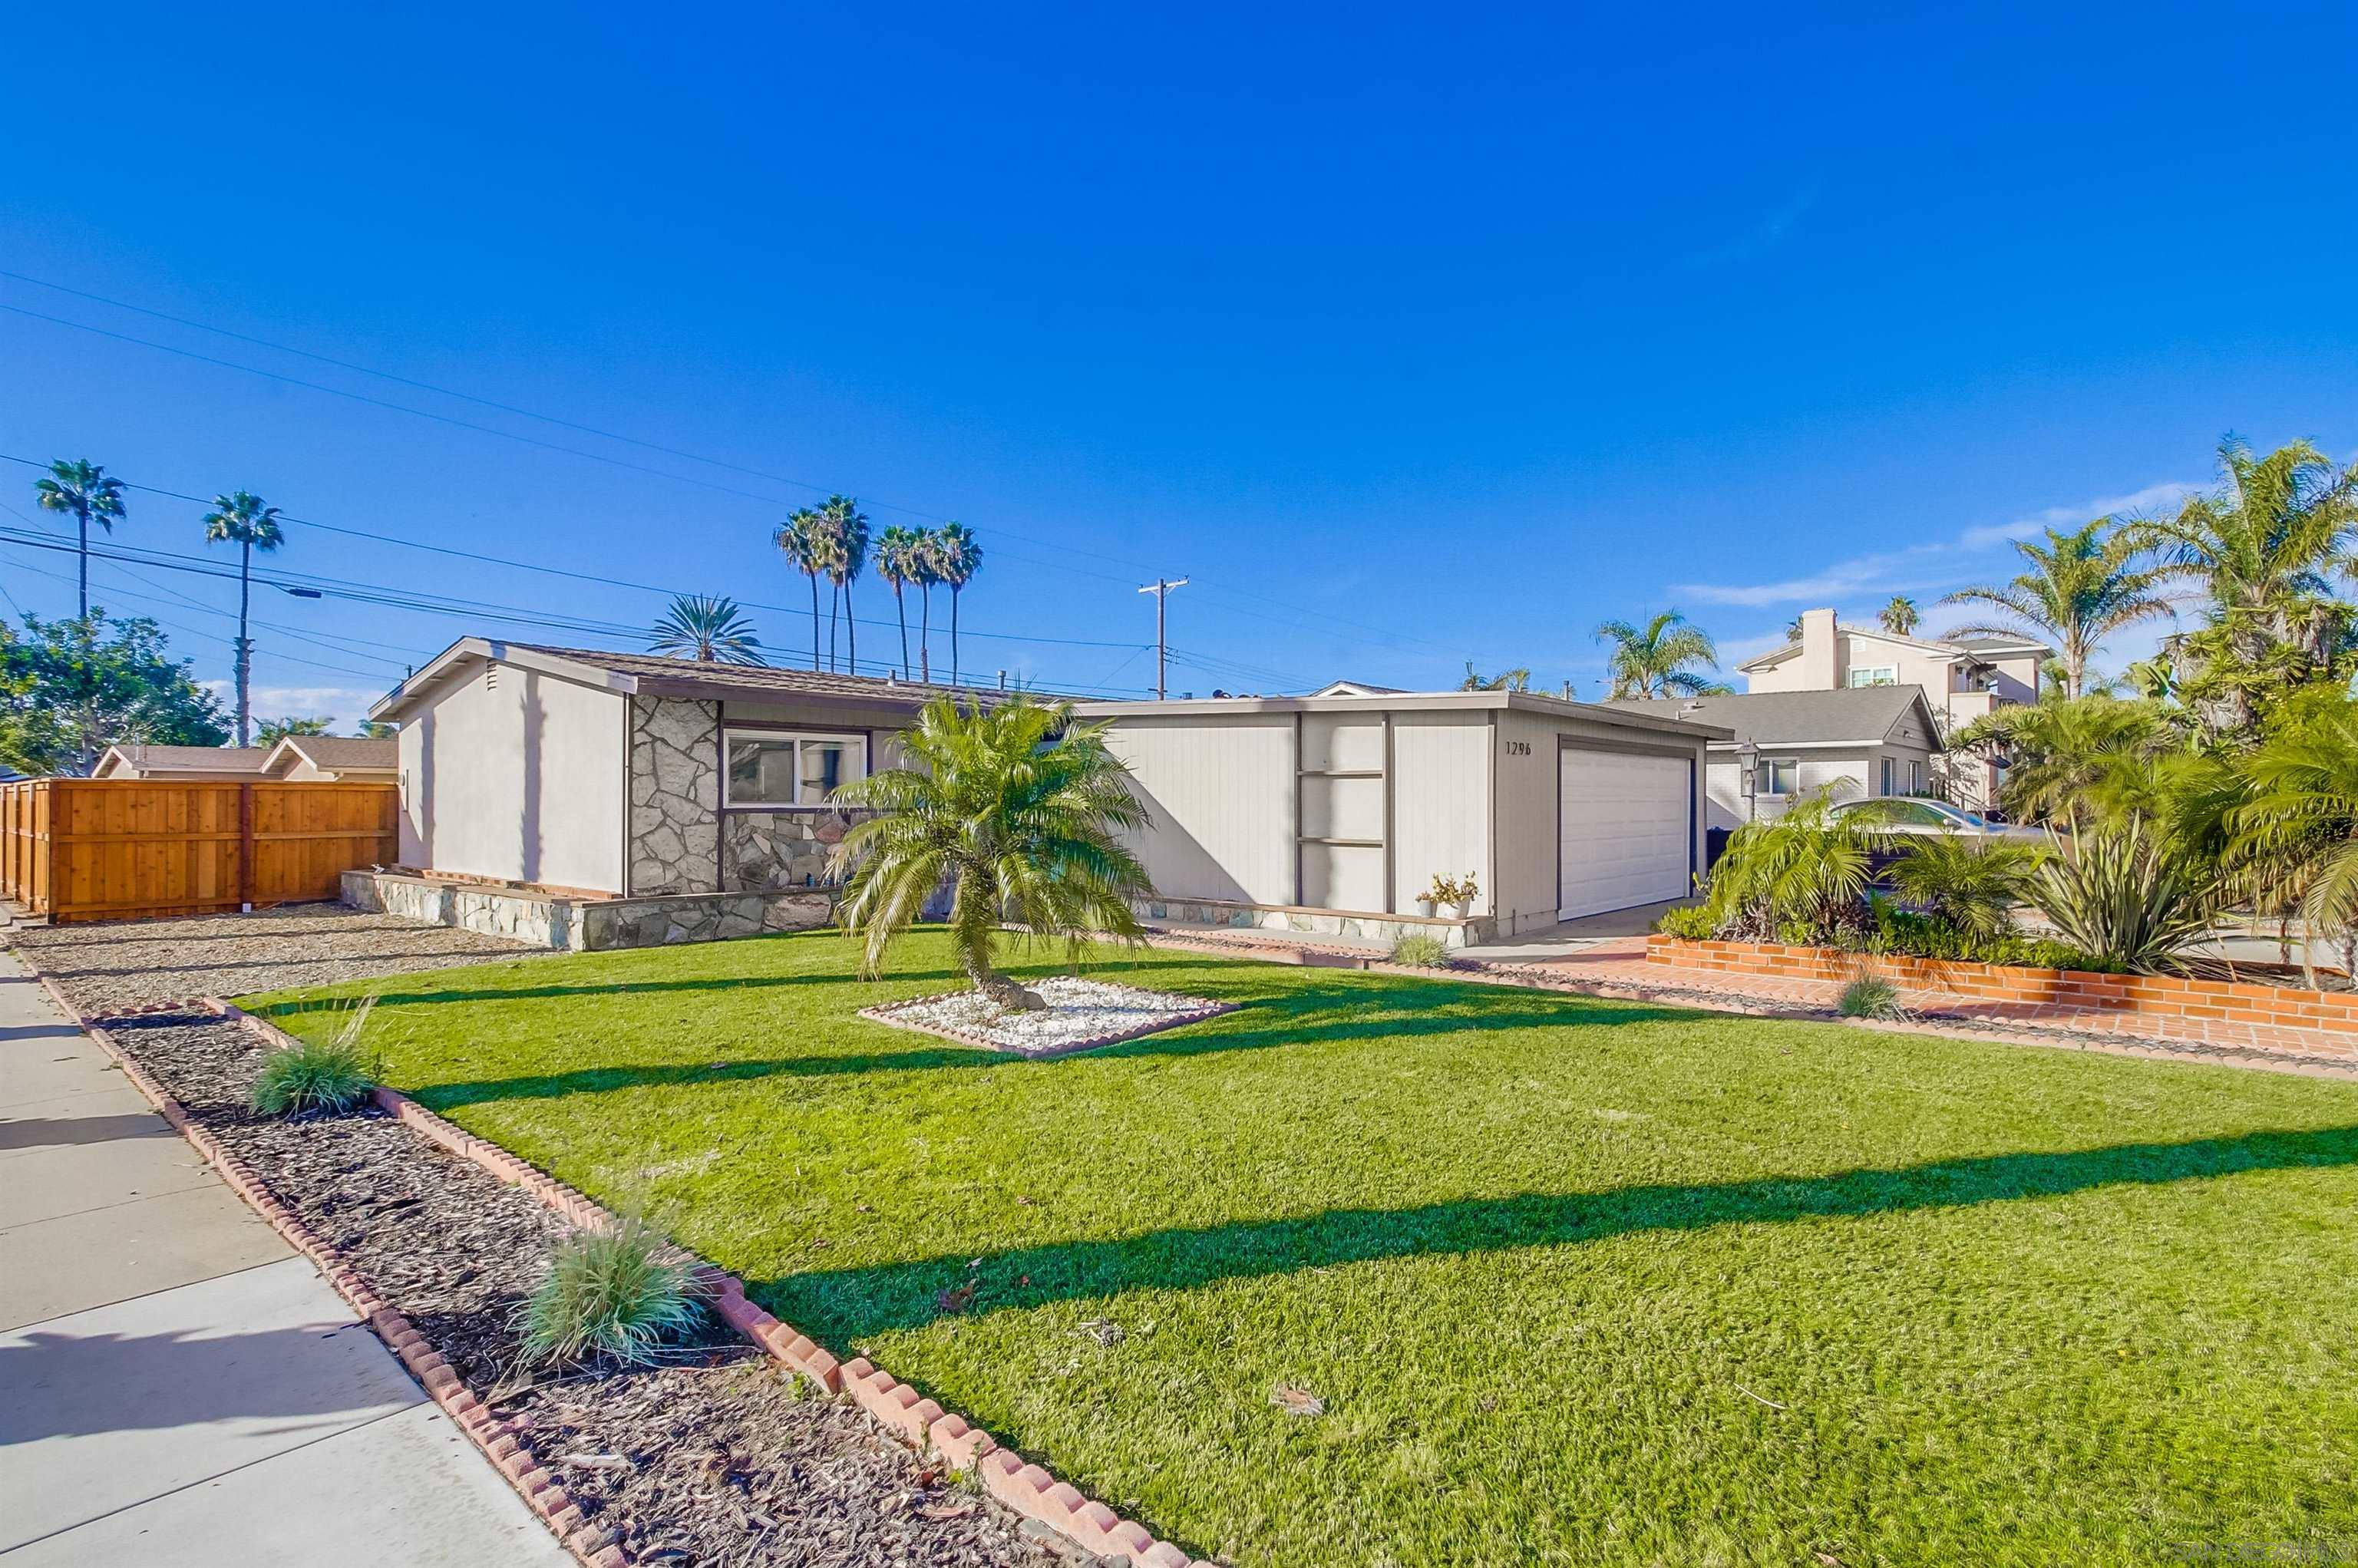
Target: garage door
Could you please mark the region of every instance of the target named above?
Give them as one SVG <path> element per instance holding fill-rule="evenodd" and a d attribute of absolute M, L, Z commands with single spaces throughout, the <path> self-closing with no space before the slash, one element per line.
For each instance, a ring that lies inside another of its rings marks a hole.
<path fill-rule="evenodd" d="M 1559 918 L 1565 919 L 1682 897 L 1691 891 L 1693 765 L 1692 760 L 1564 749 L 1560 754 L 1560 814 Z"/>

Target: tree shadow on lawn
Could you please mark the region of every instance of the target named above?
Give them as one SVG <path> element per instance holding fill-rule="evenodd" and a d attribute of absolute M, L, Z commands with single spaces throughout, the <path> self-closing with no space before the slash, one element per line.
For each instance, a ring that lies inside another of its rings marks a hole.
<path fill-rule="evenodd" d="M 638 1087 L 727 1084 L 779 1076 L 810 1077 L 940 1069 L 987 1068 L 1074 1074 L 1094 1062 L 1152 1056 L 1183 1057 L 1342 1040 L 1396 1041 L 1413 1037 L 1566 1026 L 1583 1027 L 1693 1018 L 1694 1012 L 1606 1002 L 1553 1011 L 1506 1008 L 1445 1015 L 1409 1007 L 1369 1011 L 1363 993 L 1319 989 L 1285 993 L 1279 999 L 1302 1014 L 1329 1014 L 1325 1022 L 1291 1023 L 1271 1018 L 1270 1002 L 1244 1002 L 1234 1012 L 1093 1050 L 1039 1059 L 979 1046 L 921 1046 L 904 1050 L 628 1065 L 615 1065 L 492 1079 L 422 1086 L 406 1091 L 437 1112 L 492 1101 L 556 1098 Z M 892 1028 L 869 1019 L 846 1020 L 874 1029 Z"/>
<path fill-rule="evenodd" d="M 2132 1143 L 2061 1153 L 2021 1152 L 1808 1177 L 1767 1177 L 1717 1184 L 1635 1186 L 1594 1193 L 1470 1199 L 1399 1209 L 1335 1210 L 1303 1218 L 1169 1229 L 1127 1238 L 1065 1242 L 986 1254 L 979 1270 L 966 1251 L 914 1262 L 782 1276 L 748 1283 L 763 1304 L 784 1318 L 845 1345 L 881 1332 L 921 1328 L 943 1316 L 938 1292 L 973 1281 L 980 1286 L 969 1315 L 1149 1289 L 1183 1289 L 1356 1262 L 1435 1254 L 1464 1254 L 1602 1239 L 1628 1233 L 1877 1215 L 2068 1195 L 2103 1186 L 2169 1184 L 2258 1171 L 2358 1165 L 2358 1126 L 2163 1142 Z"/>

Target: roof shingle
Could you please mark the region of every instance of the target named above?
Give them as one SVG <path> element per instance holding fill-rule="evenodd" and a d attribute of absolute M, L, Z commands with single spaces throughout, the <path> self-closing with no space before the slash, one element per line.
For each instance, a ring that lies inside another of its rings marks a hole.
<path fill-rule="evenodd" d="M 1878 741 L 1888 735 L 1911 706 L 1922 699 L 1922 687 L 1911 685 L 1887 685 L 1839 689 L 1710 696 L 1698 698 L 1612 699 L 1604 706 L 1684 718 L 1733 730 L 1736 742 L 1789 743 Z"/>

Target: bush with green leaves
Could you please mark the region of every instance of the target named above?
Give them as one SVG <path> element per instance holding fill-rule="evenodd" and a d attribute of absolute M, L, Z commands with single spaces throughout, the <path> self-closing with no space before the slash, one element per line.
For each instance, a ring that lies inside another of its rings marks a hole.
<path fill-rule="evenodd" d="M 2087 952 L 2068 943 L 2011 931 L 1996 935 L 1984 935 L 1961 929 L 1932 915 L 1910 911 L 1886 898 L 1870 897 L 1870 926 L 1856 946 L 1867 952 L 1920 957 L 1943 962 L 1976 962 L 1996 965 L 2113 973 L 2125 972 L 2126 966 L 2102 955 Z"/>
<path fill-rule="evenodd" d="M 1836 941 L 1861 932 L 1867 917 L 1865 898 L 1880 836 L 1853 815 L 1835 815 L 1832 792 L 1821 789 L 1801 798 L 1776 818 L 1747 823 L 1735 830 L 1707 881 L 1705 904 L 1719 935 L 1742 940 L 1780 940 L 1807 944 Z"/>
<path fill-rule="evenodd" d="M 1446 966 L 1449 961 L 1449 948 L 1440 938 L 1426 933 L 1412 933 L 1399 937 L 1390 951 L 1390 958 L 1394 964 L 1431 968 Z"/>
<path fill-rule="evenodd" d="M 1902 898 L 1921 907 L 1926 914 L 1963 932 L 1988 938 L 2008 930 L 2014 908 L 2027 901 L 2035 874 L 2048 853 L 2041 846 L 2002 839 L 1983 842 L 1963 834 L 1909 835 L 1883 876 Z"/>
<path fill-rule="evenodd" d="M 1847 983 L 1837 1000 L 1836 1009 L 1843 1016 L 1893 1021 L 1905 1019 L 1908 1015 L 1898 987 L 1888 979 L 1879 975 L 1863 973 Z"/>
<path fill-rule="evenodd" d="M 639 1219 L 625 1218 L 608 1227 L 572 1232 L 551 1246 L 546 1275 L 521 1309 L 519 1325 L 525 1359 L 535 1364 L 569 1364 L 606 1357 L 627 1364 L 651 1362 L 665 1345 L 679 1342 L 698 1325 L 708 1291 L 690 1262 L 676 1256 L 660 1235 Z"/>
<path fill-rule="evenodd" d="M 2154 972 L 2179 968 L 2178 953 L 2212 929 L 2223 899 L 2216 871 L 2193 858 L 2171 853 L 2138 824 L 2127 827 L 2079 835 L 2068 852 L 2041 868 L 2035 892 L 2039 906 L 2066 942 L 2136 972 Z"/>
<path fill-rule="evenodd" d="M 1699 941 L 1715 939 L 1719 934 L 1719 922 L 1710 908 L 1704 905 L 1690 905 L 1667 910 L 1657 921 L 1655 928 L 1658 932 L 1682 939 Z"/>
<path fill-rule="evenodd" d="M 263 1115 L 287 1117 L 346 1113 L 367 1102 L 376 1086 L 378 1065 L 373 1054 L 364 1051 L 360 1042 L 375 1002 L 373 997 L 347 1009 L 332 1035 L 323 1040 L 303 1040 L 268 1054 L 249 1094 L 252 1108 Z"/>

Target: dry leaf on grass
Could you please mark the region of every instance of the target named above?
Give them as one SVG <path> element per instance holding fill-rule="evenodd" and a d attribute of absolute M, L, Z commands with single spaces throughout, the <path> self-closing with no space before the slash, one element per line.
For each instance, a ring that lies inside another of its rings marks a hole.
<path fill-rule="evenodd" d="M 1279 1385 L 1271 1391 L 1271 1403 L 1295 1416 L 1313 1417 L 1324 1414 L 1325 1408 L 1325 1401 L 1310 1390 L 1293 1385 Z"/>

